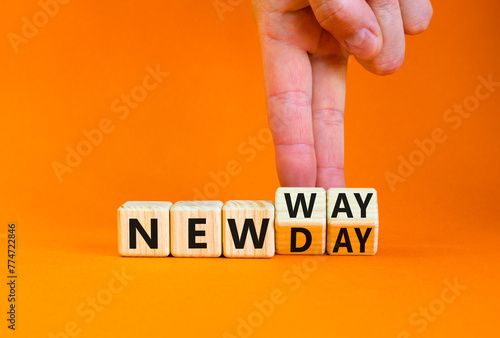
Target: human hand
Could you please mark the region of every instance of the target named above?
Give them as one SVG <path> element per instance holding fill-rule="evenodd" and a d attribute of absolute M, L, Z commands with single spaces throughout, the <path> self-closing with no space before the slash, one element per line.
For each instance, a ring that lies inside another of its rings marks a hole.
<path fill-rule="evenodd" d="M 429 0 L 253 0 L 253 9 L 258 28 L 262 51 L 269 123 L 272 131 L 276 150 L 276 162 L 278 175 L 283 186 L 316 186 L 325 188 L 345 186 L 344 165 L 344 132 L 343 123 L 345 98 L 347 59 L 351 53 L 367 70 L 380 75 L 390 74 L 400 68 L 403 62 L 405 50 L 405 34 L 417 34 L 423 32 L 429 25 L 432 15 L 432 7 Z"/>

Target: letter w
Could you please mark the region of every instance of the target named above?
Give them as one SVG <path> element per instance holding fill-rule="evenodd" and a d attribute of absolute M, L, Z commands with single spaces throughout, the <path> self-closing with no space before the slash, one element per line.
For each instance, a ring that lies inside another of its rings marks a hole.
<path fill-rule="evenodd" d="M 258 237 L 253 219 L 247 218 L 244 222 L 241 237 L 239 238 L 235 219 L 227 219 L 229 226 L 234 244 L 236 249 L 243 249 L 245 244 L 248 231 L 250 231 L 253 243 L 256 249 L 262 249 L 264 244 L 265 236 L 269 223 L 269 218 L 265 218 L 262 220 L 262 224 L 259 237 Z"/>
<path fill-rule="evenodd" d="M 285 193 L 285 198 L 289 214 L 291 218 L 296 218 L 299 210 L 299 205 L 302 205 L 302 210 L 305 218 L 310 218 L 312 214 L 313 209 L 316 197 L 316 193 L 312 193 L 310 198 L 309 207 L 306 204 L 304 193 L 298 193 L 297 198 L 295 204 L 293 208 L 292 207 L 291 197 L 289 193 Z"/>

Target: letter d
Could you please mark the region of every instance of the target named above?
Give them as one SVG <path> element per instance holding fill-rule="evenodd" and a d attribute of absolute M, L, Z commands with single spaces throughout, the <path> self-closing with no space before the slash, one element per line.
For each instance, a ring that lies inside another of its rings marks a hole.
<path fill-rule="evenodd" d="M 312 241 L 312 237 L 311 233 L 308 229 L 304 228 L 291 228 L 291 244 L 290 251 L 293 252 L 303 252 L 307 250 L 311 245 Z M 303 234 L 304 234 L 306 239 L 304 244 L 302 247 L 298 248 L 296 242 L 297 244 L 297 233 L 299 232 Z"/>

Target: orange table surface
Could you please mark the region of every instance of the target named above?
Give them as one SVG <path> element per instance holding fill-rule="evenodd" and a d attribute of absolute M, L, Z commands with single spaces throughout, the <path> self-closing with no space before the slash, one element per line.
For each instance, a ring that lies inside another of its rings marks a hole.
<path fill-rule="evenodd" d="M 212 0 L 143 3 L 138 1 L 72 1 L 63 5 L 26 41 L 14 47 L 8 34 L 21 34 L 25 17 L 31 20 L 42 7 L 36 0 L 8 1 L 2 11 L 0 53 L 1 154 L 0 195 L 1 337 L 137 337 L 156 336 L 201 337 L 455 337 L 498 336 L 499 293 L 499 180 L 500 30 L 498 1 L 435 1 L 432 26 L 422 35 L 407 38 L 406 64 L 395 75 L 380 77 L 368 73 L 352 59 L 349 64 L 345 124 L 346 174 L 348 187 L 374 187 L 378 193 L 380 226 L 378 254 L 371 257 L 277 256 L 270 259 L 236 259 L 122 258 L 117 255 L 116 209 L 128 200 L 179 201 L 202 196 L 215 200 L 246 199 L 272 200 L 279 185 L 274 162 L 274 151 L 268 130 L 259 44 L 249 2 L 220 0 L 232 8 L 219 17 Z M 16 331 L 7 330 L 8 295 L 6 238 L 9 222 L 16 222 L 17 316 Z M 141 100 L 127 110 L 121 105 L 124 95 L 138 97 L 146 75 L 159 70 L 163 74 Z M 85 148 L 86 135 L 98 128 L 106 130 L 80 159 L 67 159 L 68 151 Z M 56 173 L 57 163 L 68 166 L 68 171 Z M 442 135 L 430 145 L 433 133 Z M 424 139 L 429 148 L 419 150 Z"/>

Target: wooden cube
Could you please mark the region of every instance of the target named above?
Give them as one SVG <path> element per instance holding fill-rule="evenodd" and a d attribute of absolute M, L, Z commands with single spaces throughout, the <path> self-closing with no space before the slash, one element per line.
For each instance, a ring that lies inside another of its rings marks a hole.
<path fill-rule="evenodd" d="M 225 257 L 250 257 L 255 258 L 270 257 L 274 256 L 275 250 L 274 221 L 274 206 L 272 202 L 264 201 L 241 201 L 233 200 L 226 203 L 223 208 L 223 253 Z"/>
<path fill-rule="evenodd" d="M 174 257 L 220 257 L 222 253 L 222 209 L 223 203 L 220 201 L 181 201 L 174 204 L 170 209 L 171 225 L 171 252 Z"/>
<path fill-rule="evenodd" d="M 120 255 L 125 256 L 168 256 L 170 253 L 170 234 L 169 211 L 173 203 L 167 202 L 149 202 L 129 201 L 118 208 L 118 250 Z"/>
<path fill-rule="evenodd" d="M 327 214 L 328 218 L 327 227 L 327 252 L 331 255 L 373 255 L 377 252 L 378 236 L 378 216 L 377 193 L 375 189 L 367 188 L 330 188 L 327 193 Z"/>
<path fill-rule="evenodd" d="M 277 188 L 275 202 L 276 214 L 275 221 L 276 243 L 276 252 L 279 254 L 324 254 L 326 245 L 326 191 L 322 188 L 282 188 Z"/>

